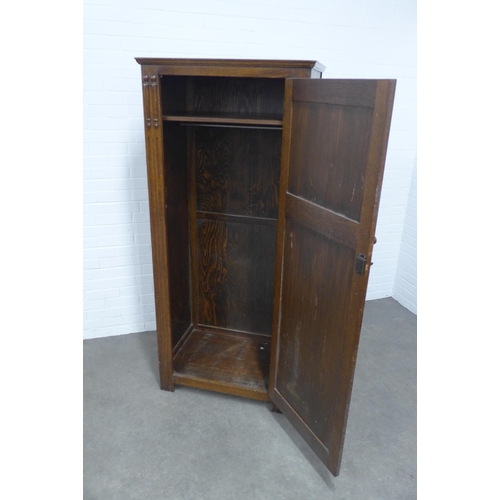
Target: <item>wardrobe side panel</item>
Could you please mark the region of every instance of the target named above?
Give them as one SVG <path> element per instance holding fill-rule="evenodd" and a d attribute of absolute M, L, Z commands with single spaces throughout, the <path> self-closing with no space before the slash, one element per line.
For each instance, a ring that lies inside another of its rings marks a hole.
<path fill-rule="evenodd" d="M 169 124 L 165 123 L 163 128 L 164 140 L 164 156 L 165 174 L 166 224 L 168 247 L 168 258 L 172 347 L 176 346 L 191 325 L 190 277 L 189 244 L 188 177 L 186 129 L 178 124 Z"/>
<path fill-rule="evenodd" d="M 142 66 L 142 83 L 144 107 L 146 154 L 151 235 L 153 275 L 154 283 L 158 352 L 160 372 L 160 384 L 162 389 L 174 391 L 173 376 L 170 299 L 168 251 L 165 189 L 165 178 L 163 136 L 163 130 L 159 78 L 156 66 Z"/>

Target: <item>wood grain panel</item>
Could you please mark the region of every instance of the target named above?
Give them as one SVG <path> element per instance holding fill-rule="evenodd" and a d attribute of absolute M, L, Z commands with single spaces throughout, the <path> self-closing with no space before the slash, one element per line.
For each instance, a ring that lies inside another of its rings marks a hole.
<path fill-rule="evenodd" d="M 200 219 L 197 223 L 197 243 L 199 290 L 199 324 L 270 335 L 273 306 L 273 275 L 275 260 L 275 227 L 266 225 L 228 222 Z"/>
<path fill-rule="evenodd" d="M 201 124 L 225 126 L 245 126 L 272 127 L 282 127 L 282 116 L 279 114 L 248 114 L 242 115 L 238 113 L 225 113 L 191 112 L 189 113 L 171 113 L 163 116 L 163 121 L 172 121 L 181 122 L 187 124 Z"/>
<path fill-rule="evenodd" d="M 288 193 L 286 195 L 286 215 L 300 223 L 311 228 L 325 236 L 338 242 L 352 249 L 356 249 L 358 236 L 359 224 L 322 207 Z"/>
<path fill-rule="evenodd" d="M 346 316 L 349 304 L 350 284 L 353 269 L 355 252 L 289 219 L 286 228 L 282 307 L 288 313 L 281 318 L 280 344 L 278 354 L 276 388 L 303 421 L 307 422 L 313 433 L 325 446 L 329 445 L 334 426 L 330 420 L 331 409 L 335 407 L 338 388 L 342 381 L 338 374 L 346 328 Z"/>
<path fill-rule="evenodd" d="M 269 218 L 277 218 L 280 162 L 281 132 L 276 130 L 231 129 L 196 127 L 194 151 L 196 166 L 196 198 L 198 211 Z"/>
<path fill-rule="evenodd" d="M 377 87 L 377 80 L 324 80 L 312 86 L 308 85 L 306 80 L 298 80 L 294 83 L 293 96 L 293 101 L 316 102 L 327 104 L 334 104 L 365 107 L 374 107 Z"/>
<path fill-rule="evenodd" d="M 232 222 L 254 224 L 260 224 L 267 225 L 275 227 L 277 223 L 276 219 L 270 218 L 264 218 L 245 216 L 224 214 L 209 212 L 196 212 L 196 218 L 201 219 L 206 219 L 222 221 L 227 222 Z"/>
<path fill-rule="evenodd" d="M 262 337 L 225 334 L 220 334 L 195 330 L 183 345 L 174 359 L 174 377 L 175 383 L 262 400 L 267 400 L 267 391 L 269 371 L 270 340 Z"/>
<path fill-rule="evenodd" d="M 198 77 L 192 79 L 193 91 L 193 101 L 188 103 L 188 110 L 199 112 L 237 113 L 241 115 L 250 114 L 276 114 L 283 116 L 284 79 L 242 78 L 226 78 Z"/>
<path fill-rule="evenodd" d="M 359 222 L 360 218 L 364 191 L 368 149 L 371 131 L 372 109 L 368 108 L 348 106 L 337 106 L 328 104 L 296 102 L 294 106 L 294 124 L 292 130 L 294 138 L 291 147 L 289 183 L 289 192 Z"/>
<path fill-rule="evenodd" d="M 272 396 L 272 400 L 277 410 L 282 413 L 297 430 L 304 440 L 324 463 L 327 463 L 329 455 L 329 451 L 323 442 L 320 441 L 314 433 L 291 406 L 287 400 L 275 389 Z"/>
<path fill-rule="evenodd" d="M 170 301 L 169 272 L 167 232 L 165 210 L 166 199 L 164 187 L 165 183 L 165 169 L 161 120 L 158 127 L 151 126 L 151 122 L 161 115 L 161 109 L 158 85 L 152 86 L 153 80 L 158 81 L 157 68 L 153 66 L 142 66 L 142 73 L 145 129 L 148 190 L 151 230 L 152 258 L 155 299 L 157 334 L 161 389 L 174 391 L 173 379 L 172 348 Z"/>
<path fill-rule="evenodd" d="M 165 191 L 168 251 L 172 347 L 175 347 L 191 323 L 189 249 L 188 185 L 188 180 L 186 142 L 186 130 L 176 124 L 164 124 L 164 135 Z"/>
<path fill-rule="evenodd" d="M 326 67 L 320 63 L 312 60 L 284 60 L 262 59 L 201 59 L 191 58 L 187 59 L 179 58 L 151 58 L 137 57 L 136 60 L 139 64 L 144 65 L 174 66 L 186 70 L 194 67 L 198 68 L 202 67 L 207 68 L 219 68 L 223 67 L 233 70 L 230 76 L 241 76 L 240 71 L 246 68 L 252 68 L 256 70 L 273 69 L 285 69 L 292 71 L 295 69 L 312 71 L 313 70 L 322 72 Z M 257 76 L 263 76 L 264 73 Z"/>
<path fill-rule="evenodd" d="M 338 476 L 340 466 L 369 270 L 362 275 L 354 271 L 355 256 L 362 253 L 370 263 L 395 86 L 395 81 L 381 80 L 376 82 L 374 101 L 361 99 L 373 93 L 374 81 L 353 81 L 353 93 L 345 82 L 292 80 L 286 86 L 286 109 L 292 108 L 284 116 L 284 141 L 283 158 L 278 229 L 280 265 L 276 267 L 276 304 L 280 305 L 274 320 L 269 397 L 286 416 L 332 473 Z M 291 95 L 299 96 L 304 100 L 291 99 Z M 297 87 L 302 88 L 298 94 L 293 90 Z"/>
<path fill-rule="evenodd" d="M 201 75 L 209 77 L 239 77 L 261 78 L 263 77 L 272 79 L 299 78 L 310 78 L 314 70 L 307 68 L 291 68 L 281 67 L 271 68 L 245 67 L 239 68 L 222 65 L 218 67 L 200 66 L 179 66 L 173 64 L 171 65 L 164 65 L 158 66 L 158 72 L 163 75 L 186 75 L 197 76 Z"/>

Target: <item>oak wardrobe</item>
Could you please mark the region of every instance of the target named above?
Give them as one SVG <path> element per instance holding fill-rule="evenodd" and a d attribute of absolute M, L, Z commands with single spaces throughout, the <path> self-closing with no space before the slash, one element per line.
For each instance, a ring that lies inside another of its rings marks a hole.
<path fill-rule="evenodd" d="M 157 329 L 161 387 L 172 392 L 178 384 L 271 402 L 284 414 L 334 475 L 339 471 L 371 259 L 396 80 L 321 79 L 324 67 L 316 61 L 238 60 L 136 58 L 141 64 Z"/>

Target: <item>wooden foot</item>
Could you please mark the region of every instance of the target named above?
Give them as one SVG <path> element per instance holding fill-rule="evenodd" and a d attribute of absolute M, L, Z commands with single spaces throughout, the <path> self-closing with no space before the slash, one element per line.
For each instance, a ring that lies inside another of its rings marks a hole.
<path fill-rule="evenodd" d="M 271 411 L 277 413 L 282 413 L 276 405 L 275 403 L 272 403 Z"/>

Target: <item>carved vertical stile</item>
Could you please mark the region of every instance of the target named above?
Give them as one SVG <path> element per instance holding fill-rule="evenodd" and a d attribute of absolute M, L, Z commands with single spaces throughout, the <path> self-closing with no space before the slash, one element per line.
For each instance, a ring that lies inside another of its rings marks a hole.
<path fill-rule="evenodd" d="M 174 391 L 173 378 L 171 329 L 168 260 L 167 247 L 168 249 L 165 209 L 165 180 L 163 150 L 163 131 L 161 125 L 161 107 L 157 71 L 157 66 L 144 66 L 143 71 L 143 85 L 147 164 L 148 174 L 148 186 L 151 230 L 152 252 L 158 348 L 160 371 L 160 382 L 162 389 Z"/>
<path fill-rule="evenodd" d="M 146 132 L 151 126 L 150 110 L 149 99 L 149 75 L 145 74 L 143 77 L 143 88 L 144 108 L 145 122 L 145 126 Z"/>

